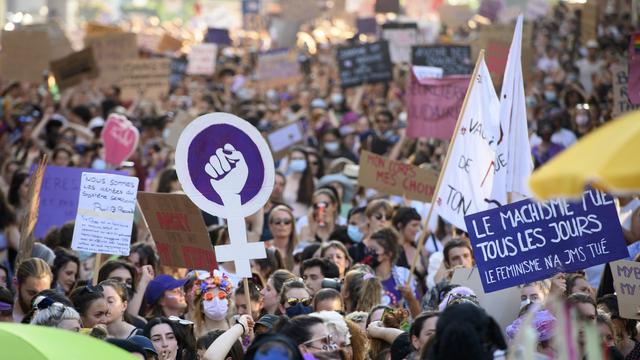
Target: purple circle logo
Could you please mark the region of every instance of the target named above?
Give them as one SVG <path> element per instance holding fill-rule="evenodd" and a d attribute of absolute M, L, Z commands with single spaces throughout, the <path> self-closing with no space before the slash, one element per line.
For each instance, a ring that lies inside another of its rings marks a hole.
<path fill-rule="evenodd" d="M 212 176 L 205 171 L 205 166 L 210 162 L 210 158 L 215 154 L 217 149 L 224 148 L 225 144 L 230 144 L 243 155 L 250 173 L 240 193 L 241 203 L 244 205 L 256 196 L 262 187 L 264 179 L 264 167 L 260 152 L 256 145 L 249 136 L 239 129 L 231 125 L 225 124 L 215 124 L 204 129 L 194 137 L 188 149 L 187 162 L 193 184 L 200 194 L 212 202 L 223 205 L 221 197 L 211 184 Z"/>
<path fill-rule="evenodd" d="M 275 172 L 272 154 L 265 140 L 256 128 L 249 123 L 234 115 L 226 113 L 211 113 L 199 117 L 190 123 L 181 134 L 176 148 L 175 165 L 179 180 L 186 195 L 201 209 L 215 216 L 226 218 L 249 216 L 259 210 L 267 201 L 273 189 Z"/>

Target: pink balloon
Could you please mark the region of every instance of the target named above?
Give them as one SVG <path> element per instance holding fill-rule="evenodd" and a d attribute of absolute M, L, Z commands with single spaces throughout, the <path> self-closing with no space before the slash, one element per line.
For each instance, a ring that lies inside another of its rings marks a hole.
<path fill-rule="evenodd" d="M 139 131 L 127 118 L 121 115 L 111 114 L 108 118 L 102 131 L 101 136 L 105 150 L 105 161 L 110 165 L 119 166 L 133 154 L 137 146 L 139 138 Z"/>

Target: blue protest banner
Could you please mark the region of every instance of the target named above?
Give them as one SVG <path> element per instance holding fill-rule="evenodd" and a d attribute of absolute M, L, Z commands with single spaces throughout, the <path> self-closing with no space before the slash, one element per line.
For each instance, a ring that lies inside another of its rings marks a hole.
<path fill-rule="evenodd" d="M 123 171 L 107 170 L 100 170 L 69 167 L 47 166 L 45 170 L 42 187 L 40 195 L 40 203 L 38 215 L 38 220 L 34 232 L 35 239 L 43 238 L 51 228 L 60 226 L 69 221 L 75 220 L 77 211 L 80 188 L 81 176 L 83 172 L 122 174 L 127 174 Z"/>
<path fill-rule="evenodd" d="M 497 208 L 466 216 L 465 221 L 471 240 L 473 251 L 485 292 L 490 292 L 518 285 L 548 278 L 559 272 L 571 272 L 604 263 L 628 257 L 628 252 L 623 236 L 615 205 L 611 196 L 595 190 L 584 191 L 582 201 L 553 200 L 545 203 L 541 203 L 525 200 Z"/>

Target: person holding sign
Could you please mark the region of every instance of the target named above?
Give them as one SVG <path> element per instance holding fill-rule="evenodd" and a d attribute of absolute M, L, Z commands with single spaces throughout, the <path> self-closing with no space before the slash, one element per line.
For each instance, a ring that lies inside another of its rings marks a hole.
<path fill-rule="evenodd" d="M 233 289 L 233 284 L 227 275 L 217 270 L 210 273 L 199 273 L 198 277 L 195 281 L 192 289 L 192 293 L 194 297 L 195 316 L 194 320 L 194 331 L 197 336 L 201 336 L 212 330 L 220 329 L 225 330 L 229 329 L 229 325 L 226 319 L 230 303 L 230 299 Z"/>

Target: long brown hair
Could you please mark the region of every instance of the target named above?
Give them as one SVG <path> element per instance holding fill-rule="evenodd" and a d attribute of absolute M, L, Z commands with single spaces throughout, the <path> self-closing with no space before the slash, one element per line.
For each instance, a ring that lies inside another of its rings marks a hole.
<path fill-rule="evenodd" d="M 368 312 L 374 306 L 380 302 L 382 287 L 380 280 L 373 275 L 367 272 L 359 270 L 350 270 L 345 276 L 345 282 L 346 290 L 349 295 L 349 299 L 348 303 L 350 306 L 349 312 L 358 311 L 363 311 Z"/>

